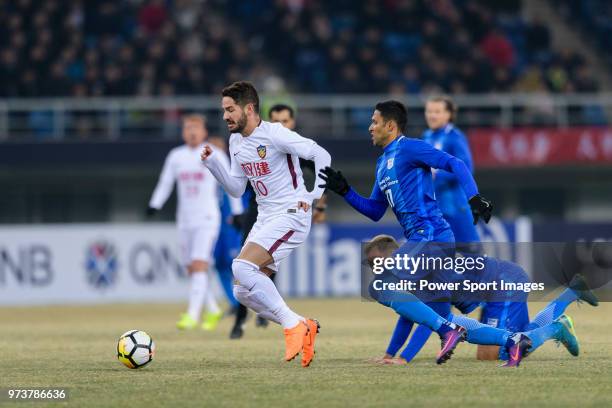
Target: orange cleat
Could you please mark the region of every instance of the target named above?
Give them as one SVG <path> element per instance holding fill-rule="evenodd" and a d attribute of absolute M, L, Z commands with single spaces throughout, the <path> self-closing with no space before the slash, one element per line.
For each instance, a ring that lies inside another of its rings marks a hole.
<path fill-rule="evenodd" d="M 320 330 L 320 325 L 318 321 L 314 319 L 306 319 L 306 325 L 308 326 L 308 330 L 304 337 L 302 359 L 302 363 L 301 361 L 303 367 L 308 367 L 312 361 L 315 355 L 315 341 L 316 337 Z"/>
<path fill-rule="evenodd" d="M 298 355 L 302 349 L 304 344 L 304 340 L 306 337 L 308 330 L 308 328 L 305 322 L 300 321 L 296 326 L 290 329 L 284 329 L 286 348 L 285 361 L 291 361 Z"/>

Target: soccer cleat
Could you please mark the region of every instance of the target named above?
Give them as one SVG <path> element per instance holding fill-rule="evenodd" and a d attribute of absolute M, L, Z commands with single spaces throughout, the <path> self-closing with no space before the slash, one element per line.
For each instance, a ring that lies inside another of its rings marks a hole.
<path fill-rule="evenodd" d="M 189 314 L 185 313 L 186 314 L 182 314 L 179 320 L 176 324 L 177 328 L 181 330 L 191 330 L 195 328 L 198 324 L 198 322 L 192 318 Z"/>
<path fill-rule="evenodd" d="M 532 341 L 529 337 L 522 333 L 517 333 L 511 336 L 513 343 L 508 349 L 508 361 L 501 367 L 518 367 L 523 358 L 527 357 L 528 352 L 532 345 Z"/>
<path fill-rule="evenodd" d="M 207 331 L 211 331 L 215 329 L 217 326 L 220 320 L 223 316 L 223 312 L 220 311 L 216 313 L 207 313 L 205 316 L 204 321 L 202 325 L 202 329 Z"/>
<path fill-rule="evenodd" d="M 575 332 L 573 321 L 570 316 L 563 314 L 554 321 L 562 325 L 562 329 L 555 338 L 557 342 L 563 344 L 570 354 L 574 356 L 578 356 L 580 351 L 578 339 Z"/>
<path fill-rule="evenodd" d="M 572 279 L 569 284 L 569 288 L 573 290 L 578 296 L 580 300 L 582 300 L 593 306 L 598 306 L 598 299 L 596 295 L 592 292 L 587 283 L 584 277 L 580 274 L 576 274 Z"/>
<path fill-rule="evenodd" d="M 300 321 L 296 326 L 290 329 L 284 329 L 285 341 L 286 348 L 285 359 L 287 361 L 291 361 L 302 351 L 305 337 L 308 331 L 308 325 L 304 322 Z"/>
<path fill-rule="evenodd" d="M 453 354 L 454 350 L 458 344 L 466 339 L 466 329 L 460 326 L 456 325 L 454 326 L 456 327 L 446 333 L 441 337 L 441 348 L 437 356 L 436 361 L 437 364 L 442 364 L 449 360 Z"/>
<path fill-rule="evenodd" d="M 306 325 L 308 326 L 308 330 L 305 335 L 304 340 L 302 352 L 302 367 L 308 367 L 312 361 L 315 355 L 315 341 L 316 337 L 320 330 L 320 325 L 318 321 L 314 319 L 306 319 Z"/>
<path fill-rule="evenodd" d="M 230 333 L 230 339 L 239 339 L 243 337 L 244 333 L 244 323 L 240 323 L 234 325 Z"/>
<path fill-rule="evenodd" d="M 257 327 L 265 328 L 268 326 L 269 322 L 268 320 L 258 315 L 256 318 L 255 325 Z"/>

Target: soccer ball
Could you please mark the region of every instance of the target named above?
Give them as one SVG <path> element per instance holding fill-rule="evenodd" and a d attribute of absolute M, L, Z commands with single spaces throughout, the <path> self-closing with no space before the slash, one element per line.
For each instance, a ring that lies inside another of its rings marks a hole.
<path fill-rule="evenodd" d="M 117 346 L 117 356 L 119 361 L 129 368 L 134 369 L 142 368 L 152 361 L 155 353 L 155 344 L 150 336 L 146 332 L 138 330 L 130 330 L 122 335 L 119 339 Z"/>

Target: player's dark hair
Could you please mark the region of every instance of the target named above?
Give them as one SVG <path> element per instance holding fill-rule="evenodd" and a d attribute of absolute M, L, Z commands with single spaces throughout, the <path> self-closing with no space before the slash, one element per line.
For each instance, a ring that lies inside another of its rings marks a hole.
<path fill-rule="evenodd" d="M 254 86 L 250 82 L 244 81 L 239 81 L 233 83 L 222 90 L 222 97 L 231 97 L 237 104 L 243 108 L 248 104 L 253 104 L 255 112 L 259 114 L 259 99 L 258 94 Z"/>
<path fill-rule="evenodd" d="M 458 107 L 457 106 L 450 96 L 446 95 L 436 95 L 428 98 L 426 102 L 440 102 L 444 104 L 446 111 L 450 113 L 450 117 L 449 121 L 453 123 L 456 119 Z"/>
<path fill-rule="evenodd" d="M 294 118 L 294 109 L 288 105 L 284 104 L 275 104 L 270 108 L 268 113 L 268 117 L 271 117 L 272 113 L 277 112 L 281 112 L 286 110 L 289 111 L 289 114 L 292 119 Z"/>
<path fill-rule="evenodd" d="M 407 122 L 407 111 L 405 107 L 401 102 L 393 100 L 388 101 L 380 102 L 376 104 L 375 109 L 379 111 L 385 122 L 390 120 L 395 121 L 399 129 L 402 134 L 405 130 Z"/>

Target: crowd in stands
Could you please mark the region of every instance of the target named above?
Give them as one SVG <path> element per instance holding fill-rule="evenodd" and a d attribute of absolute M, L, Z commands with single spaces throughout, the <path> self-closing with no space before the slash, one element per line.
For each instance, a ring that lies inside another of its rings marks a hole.
<path fill-rule="evenodd" d="M 292 92 L 309 93 L 418 93 L 433 90 L 455 93 L 517 92 L 592 92 L 599 88 L 581 54 L 551 48 L 551 31 L 541 20 L 526 21 L 521 18 L 520 1 L 487 2 L 472 0 L 240 0 L 234 1 L 212 0 L 13 0 L 0 2 L 0 97 L 198 95 L 218 92 L 227 83 L 240 79 L 250 79 L 261 87 L 282 87 Z M 610 49 L 610 18 L 599 30 L 602 45 Z M 598 0 L 574 2 L 591 3 Z"/>

